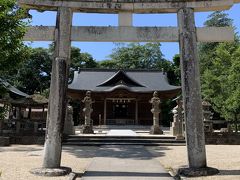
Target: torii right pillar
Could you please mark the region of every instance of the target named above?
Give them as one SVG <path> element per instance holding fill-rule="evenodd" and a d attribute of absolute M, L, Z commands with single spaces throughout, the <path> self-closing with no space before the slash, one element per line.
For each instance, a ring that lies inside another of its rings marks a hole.
<path fill-rule="evenodd" d="M 187 145 L 188 159 L 189 167 L 187 168 L 179 169 L 179 174 L 183 176 L 197 176 L 212 175 L 218 173 L 218 169 L 207 167 L 206 159 L 205 140 L 203 120 L 202 107 L 202 103 L 200 85 L 199 58 L 197 52 L 197 37 L 194 16 L 194 9 L 185 7 L 179 9 L 177 15 L 178 15 L 179 37 L 180 45 L 181 63 L 181 73 L 182 89 L 184 108 L 185 112 L 184 115 L 186 127 L 186 141 Z"/>

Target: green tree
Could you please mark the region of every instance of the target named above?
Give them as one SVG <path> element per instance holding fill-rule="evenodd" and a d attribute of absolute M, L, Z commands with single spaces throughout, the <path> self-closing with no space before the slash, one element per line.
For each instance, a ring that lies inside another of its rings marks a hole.
<path fill-rule="evenodd" d="M 235 129 L 237 133 L 238 129 L 238 123 L 240 116 L 240 73 L 239 75 L 240 69 L 240 45 L 236 43 L 222 43 L 217 46 L 215 54 L 216 55 L 214 59 L 212 59 L 212 64 L 211 68 L 207 69 L 204 73 L 202 78 L 204 82 L 202 91 L 205 98 L 210 101 L 213 106 L 213 109 L 217 112 L 224 118 L 229 121 L 232 121 L 235 125 Z"/>
<path fill-rule="evenodd" d="M 160 43 L 147 43 L 143 45 L 139 43 L 132 43 L 128 44 L 123 44 L 117 45 L 117 46 L 109 56 L 111 61 L 108 64 L 106 60 L 102 63 L 99 64 L 102 66 L 106 65 L 111 67 L 115 66 L 115 68 L 124 69 L 160 69 L 165 68 L 163 69 L 167 71 L 170 68 L 171 64 L 170 62 L 163 58 L 163 55 L 160 49 Z"/>
<path fill-rule="evenodd" d="M 215 42 L 213 43 L 200 43 L 199 46 L 200 65 L 200 73 L 203 74 L 205 70 L 212 66 L 212 60 L 215 56 L 217 46 L 221 43 Z M 207 27 L 226 27 L 230 26 L 231 28 L 233 25 L 233 20 L 228 17 L 228 14 L 222 11 L 218 11 L 214 12 L 208 16 L 208 20 L 203 24 Z"/>
<path fill-rule="evenodd" d="M 223 11 L 216 11 L 214 12 L 208 16 L 208 20 L 206 21 L 205 21 L 204 25 L 208 27 L 221 27 L 232 26 L 233 24 L 233 20 L 228 17 L 229 15 Z"/>
<path fill-rule="evenodd" d="M 98 64 L 99 68 L 101 68 L 112 69 L 117 68 L 117 62 L 112 60 L 101 60 L 103 61 L 99 61 Z"/>
<path fill-rule="evenodd" d="M 26 59 L 28 55 L 27 47 L 23 45 L 22 39 L 25 32 L 25 28 L 27 23 L 23 21 L 26 15 L 26 11 L 18 7 L 15 0 L 1 0 L 0 3 L 0 81 L 0 97 L 3 97 L 7 92 L 2 83 L 2 80 L 11 80 L 12 75 L 16 73 L 18 68 L 19 63 Z M 0 124 L 3 117 L 6 111 L 5 107 L 0 107 Z"/>
<path fill-rule="evenodd" d="M 30 58 L 29 56 L 28 60 L 21 64 L 21 67 L 18 72 L 17 76 L 15 76 L 15 85 L 20 89 L 25 92 L 29 94 L 33 94 L 35 92 L 39 92 L 44 95 L 48 97 L 51 75 L 51 70 L 53 54 L 53 47 L 52 45 L 48 48 L 50 49 L 39 48 L 31 49 L 30 54 Z M 73 76 L 73 72 L 79 68 L 93 68 L 97 67 L 97 63 L 90 54 L 86 53 L 81 53 L 79 48 L 73 47 L 71 49 L 71 57 L 70 72 L 69 79 L 71 80 Z"/>
<path fill-rule="evenodd" d="M 223 94 L 226 94 L 224 103 L 222 108 L 221 108 L 224 118 L 231 121 L 235 124 L 235 132 L 238 132 L 238 125 L 240 118 L 240 68 L 240 44 L 237 45 L 239 46 L 235 46 L 235 50 L 232 46 L 230 47 L 221 47 L 220 45 L 219 49 L 223 48 L 223 49 L 227 48 L 228 52 L 231 56 L 229 60 L 230 61 L 228 69 L 226 69 L 226 82 L 222 82 L 223 93 L 225 91 L 227 91 Z M 224 61 L 223 62 L 225 65 Z"/>
<path fill-rule="evenodd" d="M 212 105 L 214 110 L 220 114 L 220 116 L 227 120 L 235 123 L 235 129 L 237 133 L 238 128 L 237 124 L 239 120 L 240 106 L 240 95 L 239 91 L 240 87 L 239 62 L 239 46 L 240 48 L 239 38 L 235 34 L 235 41 L 231 43 L 201 43 L 199 47 L 200 53 L 200 60 L 202 92 L 204 98 L 208 100 Z M 232 26 L 233 28 L 233 22 L 226 13 L 219 11 L 213 13 L 208 17 L 209 19 L 205 22 L 205 26 L 215 26 L 219 27 Z"/>
<path fill-rule="evenodd" d="M 34 94 L 34 92 L 38 92 L 42 93 L 45 89 L 49 88 L 50 84 L 51 72 L 51 66 L 52 60 L 49 52 L 48 49 L 40 48 L 34 48 L 36 49 L 31 49 L 30 56 L 28 60 L 21 64 L 21 68 L 20 68 L 16 77 L 15 83 L 20 89 L 28 94 Z"/>
<path fill-rule="evenodd" d="M 16 73 L 19 63 L 26 59 L 28 54 L 28 49 L 23 43 L 22 39 L 26 30 L 26 25 L 27 25 L 26 21 L 22 21 L 25 19 L 26 15 L 26 11 L 25 11 L 17 6 L 15 0 L 1 0 L 0 3 L 0 65 L 0 77 L 4 78 L 8 78 L 11 79 L 11 76 Z"/>
<path fill-rule="evenodd" d="M 168 71 L 167 73 L 170 84 L 180 86 L 181 84 L 181 76 L 180 61 L 180 56 L 181 55 L 177 54 L 173 57 L 173 62 L 171 63 L 171 67 Z"/>
<path fill-rule="evenodd" d="M 168 75 L 168 78 L 171 84 L 176 85 L 180 85 L 180 71 L 179 67 L 180 59 L 178 54 L 174 58 L 173 62 L 169 61 L 164 58 L 162 53 L 160 49 L 160 44 L 158 43 L 147 43 L 143 45 L 139 43 L 133 43 L 127 44 L 119 43 L 121 44 L 116 44 L 116 47 L 110 55 L 110 60 L 105 60 L 98 63 L 100 68 L 104 68 L 111 69 L 115 68 L 118 69 L 156 69 L 165 71 Z"/>
<path fill-rule="evenodd" d="M 97 68 L 98 66 L 98 64 L 94 59 L 89 53 L 82 53 L 80 49 L 76 47 L 72 47 L 71 50 L 71 57 L 70 74 L 70 78 L 71 80 L 73 76 L 73 72 L 77 70 L 79 69 L 77 68 Z"/>

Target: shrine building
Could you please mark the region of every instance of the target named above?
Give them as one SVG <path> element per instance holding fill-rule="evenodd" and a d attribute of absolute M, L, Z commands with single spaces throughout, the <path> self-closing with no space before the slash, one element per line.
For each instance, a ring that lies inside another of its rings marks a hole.
<path fill-rule="evenodd" d="M 163 100 L 169 99 L 175 97 L 181 90 L 181 86 L 174 86 L 169 84 L 166 73 L 154 70 L 124 70 L 102 69 L 81 69 L 78 71 L 75 70 L 73 80 L 68 86 L 68 95 L 75 101 L 81 101 L 81 106 L 80 118 L 84 119 L 82 111 L 83 104 L 82 101 L 87 91 L 91 91 L 91 97 L 94 102 L 93 105 L 93 112 L 91 116 L 93 120 L 94 125 L 116 125 L 152 125 L 152 120 L 151 105 L 149 101 L 152 97 L 154 91 L 157 91 L 160 99 Z M 161 112 L 160 114 L 160 122 L 161 120 Z"/>

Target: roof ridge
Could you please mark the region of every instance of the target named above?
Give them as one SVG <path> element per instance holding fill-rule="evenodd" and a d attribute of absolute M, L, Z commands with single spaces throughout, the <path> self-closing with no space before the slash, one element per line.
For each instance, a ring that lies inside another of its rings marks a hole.
<path fill-rule="evenodd" d="M 110 77 L 110 78 L 96 86 L 105 86 L 110 83 L 111 85 L 111 83 L 115 83 L 115 84 L 118 82 L 110 82 L 115 80 L 113 79 L 119 78 L 117 77 L 123 75 L 122 79 L 124 77 L 128 79 L 128 81 L 131 81 L 129 82 L 136 86 L 144 87 L 146 86 L 144 86 L 138 82 L 127 75 L 123 70 L 120 70 L 118 71 Z M 126 83 L 124 80 L 123 81 Z"/>
<path fill-rule="evenodd" d="M 116 72 L 120 71 L 127 72 L 159 72 L 164 73 L 163 71 L 156 69 L 128 69 L 116 68 L 112 69 L 104 68 L 79 68 L 78 73 L 82 71 L 87 71 L 102 72 Z"/>

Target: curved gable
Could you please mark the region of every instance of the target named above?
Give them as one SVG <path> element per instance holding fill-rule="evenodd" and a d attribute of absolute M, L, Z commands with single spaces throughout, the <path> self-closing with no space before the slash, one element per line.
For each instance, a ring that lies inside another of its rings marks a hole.
<path fill-rule="evenodd" d="M 134 80 L 125 73 L 124 71 L 120 70 L 119 71 L 107 80 L 102 83 L 98 85 L 97 86 L 97 87 L 108 86 L 114 86 L 120 84 L 125 84 L 127 86 L 142 87 L 146 87 Z"/>

